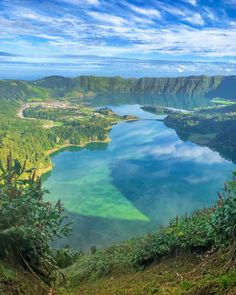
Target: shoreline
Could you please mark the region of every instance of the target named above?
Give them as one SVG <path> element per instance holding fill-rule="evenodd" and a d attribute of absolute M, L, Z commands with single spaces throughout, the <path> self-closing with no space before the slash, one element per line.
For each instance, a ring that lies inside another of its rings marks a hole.
<path fill-rule="evenodd" d="M 72 147 L 76 147 L 85 148 L 88 144 L 95 143 L 107 143 L 111 142 L 111 140 L 107 135 L 107 138 L 105 140 L 101 141 L 95 140 L 86 142 L 86 143 L 75 145 L 77 144 L 64 144 L 58 147 L 56 147 L 52 149 L 45 152 L 45 154 L 49 156 L 56 152 L 61 150 L 65 148 Z M 47 166 L 43 168 L 36 169 L 36 171 L 35 172 L 37 177 L 40 177 L 49 172 L 53 170 L 55 166 L 52 162 L 51 157 L 50 158 L 50 164 Z"/>
<path fill-rule="evenodd" d="M 46 151 L 45 150 L 45 155 L 48 155 L 50 159 L 50 163 L 46 166 L 41 168 L 37 168 L 35 169 L 35 173 L 37 177 L 40 177 L 49 172 L 52 171 L 55 166 L 53 164 L 50 155 L 51 155 L 56 152 L 68 147 L 76 147 L 85 148 L 87 144 L 94 143 L 107 143 L 111 142 L 111 139 L 108 134 L 106 140 L 91 140 L 81 144 L 70 144 L 70 143 L 59 146 Z M 124 116 L 123 119 L 120 115 L 120 121 L 111 122 L 111 126 L 104 128 L 104 130 L 110 131 L 114 125 L 115 125 L 122 122 L 128 122 L 140 120 L 140 118 L 138 117 L 134 117 L 127 115 L 127 117 Z M 30 104 L 25 104 L 21 105 L 17 112 L 17 116 L 21 119 L 34 120 L 38 120 L 34 118 L 25 117 L 23 113 L 23 111 L 27 108 L 32 104 L 28 103 Z M 43 104 L 47 103 L 49 102 L 43 102 L 45 103 Z"/>
<path fill-rule="evenodd" d="M 77 145 L 75 144 L 64 144 L 58 147 L 56 147 L 52 149 L 45 152 L 49 156 L 56 152 L 68 147 L 76 147 L 85 148 L 86 146 L 87 145 L 91 143 L 108 143 L 112 141 L 110 137 L 108 135 L 107 138 L 105 140 L 101 141 L 97 140 L 93 141 L 92 140 L 82 144 Z M 50 156 L 50 163 L 47 167 L 36 169 L 35 172 L 37 177 L 40 177 L 49 172 L 53 170 L 55 166 L 54 166 Z M 128 119 L 117 122 L 109 127 L 108 127 L 104 129 L 109 130 L 113 128 L 111 127 L 117 124 L 117 123 L 126 122 L 130 122 L 135 121 L 133 122 L 140 120 L 140 118 L 135 118 L 137 119 Z"/>

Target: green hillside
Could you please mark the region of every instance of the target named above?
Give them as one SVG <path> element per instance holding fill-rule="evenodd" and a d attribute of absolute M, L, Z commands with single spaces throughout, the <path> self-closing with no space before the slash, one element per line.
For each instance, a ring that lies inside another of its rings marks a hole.
<path fill-rule="evenodd" d="M 32 98 L 40 98 L 45 99 L 49 98 L 49 92 L 46 90 L 42 88 L 36 86 L 26 81 L 16 80 L 0 80 L 0 99 L 9 100 L 26 100 Z"/>
<path fill-rule="evenodd" d="M 128 94 L 132 95 L 139 94 L 146 94 L 158 96 L 163 95 L 203 96 L 211 98 L 216 97 L 223 97 L 221 98 L 236 100 L 236 76 L 195 76 L 171 78 L 156 78 L 146 77 L 138 79 L 133 78 L 129 79 L 125 79 L 120 77 L 107 77 L 85 76 L 80 76 L 76 78 L 67 78 L 60 76 L 52 76 L 34 81 L 26 81 L 4 80 L 0 81 L 0 99 L 25 100 L 29 99 L 66 98 L 72 99 L 81 98 L 88 96 L 92 96 L 108 94 Z"/>
<path fill-rule="evenodd" d="M 83 146 L 87 143 L 93 141 L 107 141 L 110 126 L 115 123 L 121 120 L 126 120 L 126 118 L 120 117 L 114 114 L 103 115 L 95 111 L 94 109 L 84 108 L 77 105 L 66 105 L 64 109 L 60 107 L 60 102 L 54 102 L 55 108 L 44 108 L 39 105 L 30 107 L 23 111 L 25 118 L 20 118 L 17 114 L 21 108 L 21 104 L 15 100 L 11 102 L 4 100 L 0 100 L 0 160 L 5 162 L 8 155 L 11 151 L 13 157 L 23 162 L 25 161 L 28 168 L 36 168 L 40 174 L 52 168 L 52 164 L 48 152 L 59 149 L 64 146 L 73 145 Z"/>
<path fill-rule="evenodd" d="M 171 78 L 156 78 L 146 77 L 138 79 L 126 79 L 119 77 L 106 77 L 86 76 L 82 76 L 75 78 L 66 78 L 58 76 L 50 76 L 33 82 L 33 84 L 51 91 L 54 96 L 76 96 L 76 92 L 81 92 L 85 94 L 91 92 L 95 94 L 123 93 L 124 94 L 142 94 L 165 95 L 171 94 L 172 95 L 185 95 L 190 96 L 205 95 L 211 97 L 218 96 L 235 98 L 236 84 L 236 77 L 232 76 L 225 77 L 221 76 L 195 76 Z"/>

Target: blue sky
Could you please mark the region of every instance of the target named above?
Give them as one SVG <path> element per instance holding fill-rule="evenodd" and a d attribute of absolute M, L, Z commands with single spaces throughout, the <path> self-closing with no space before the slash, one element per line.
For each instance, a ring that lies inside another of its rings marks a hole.
<path fill-rule="evenodd" d="M 229 75 L 236 74 L 236 0 L 183 0 L 179 1 L 141 0 L 132 1 L 124 0 L 116 1 L 108 0 L 0 0 L 0 78 L 19 78 L 32 79 L 53 74 L 69 76 L 86 75 L 102 75 L 131 77 L 150 76 L 170 76 L 208 74 L 212 75 L 216 74 Z"/>

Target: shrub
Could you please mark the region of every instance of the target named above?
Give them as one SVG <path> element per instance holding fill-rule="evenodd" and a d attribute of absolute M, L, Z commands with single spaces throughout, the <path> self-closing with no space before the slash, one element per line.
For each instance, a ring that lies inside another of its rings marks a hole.
<path fill-rule="evenodd" d="M 76 251 L 68 246 L 65 247 L 65 248 L 57 250 L 56 251 L 53 256 L 54 256 L 55 260 L 57 264 L 60 268 L 65 268 L 70 266 L 76 262 L 82 254 L 81 252 Z"/>
<path fill-rule="evenodd" d="M 43 195 L 47 192 L 42 189 L 40 178 L 36 178 L 34 172 L 25 170 L 25 165 L 22 166 L 17 160 L 13 160 L 9 155 L 5 167 L 0 163 L 1 176 L 0 174 L 0 212 L 1 216 L 0 223 L 0 252 L 1 258 L 11 258 L 15 262 L 17 260 L 38 274 L 45 278 L 49 277 L 55 266 L 54 260 L 51 255 L 50 242 L 57 237 L 61 237 L 70 233 L 70 228 L 69 224 L 63 225 L 64 218 L 63 211 L 60 201 L 55 205 L 43 200 Z"/>

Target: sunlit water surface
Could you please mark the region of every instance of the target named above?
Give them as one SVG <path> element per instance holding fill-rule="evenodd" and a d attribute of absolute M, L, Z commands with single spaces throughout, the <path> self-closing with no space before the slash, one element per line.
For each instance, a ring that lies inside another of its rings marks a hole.
<path fill-rule="evenodd" d="M 47 175 L 44 185 L 51 193 L 46 197 L 52 201 L 61 200 L 65 207 L 70 220 L 73 220 L 73 235 L 69 238 L 56 241 L 55 245 L 60 247 L 68 244 L 74 248 L 86 250 L 93 245 L 103 247 L 124 239 L 135 236 L 157 229 L 159 225 L 166 224 L 170 218 L 190 212 L 198 208 L 212 205 L 217 200 L 217 191 L 223 186 L 223 182 L 231 177 L 231 172 L 235 169 L 235 165 L 224 159 L 217 153 L 206 147 L 201 147 L 189 142 L 182 142 L 173 130 L 168 128 L 161 122 L 156 120 L 159 116 L 142 111 L 138 104 L 124 105 L 112 106 L 113 110 L 121 115 L 132 114 L 139 116 L 143 120 L 132 122 L 122 122 L 113 127 L 109 135 L 112 140 L 109 144 L 92 144 L 83 149 L 77 148 L 69 148 L 54 154 L 51 159 L 56 166 L 51 173 Z"/>

